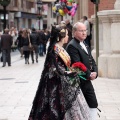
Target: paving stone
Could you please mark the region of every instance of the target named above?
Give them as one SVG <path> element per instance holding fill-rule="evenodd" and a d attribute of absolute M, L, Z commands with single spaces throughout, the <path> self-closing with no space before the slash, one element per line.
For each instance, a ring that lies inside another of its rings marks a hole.
<path fill-rule="evenodd" d="M 27 120 L 31 109 L 33 100 L 40 80 L 40 76 L 43 68 L 45 57 L 39 57 L 39 62 L 37 63 L 32 64 L 31 62 L 31 60 L 29 65 L 24 64 L 24 60 L 23 58 L 21 59 L 19 54 L 17 51 L 16 53 L 12 53 L 12 66 L 10 67 L 7 66 L 3 68 L 1 66 L 0 69 L 0 79 L 0 120 Z M 96 80 L 92 81 L 92 82 L 94 86 L 95 90 L 98 100 L 99 106 L 98 106 L 101 110 L 102 112 L 98 113 L 100 114 L 100 119 L 97 115 L 97 120 L 120 120 L 120 79 L 114 79 L 102 78 L 98 77 Z M 1 62 L 0 65 L 2 66 Z"/>

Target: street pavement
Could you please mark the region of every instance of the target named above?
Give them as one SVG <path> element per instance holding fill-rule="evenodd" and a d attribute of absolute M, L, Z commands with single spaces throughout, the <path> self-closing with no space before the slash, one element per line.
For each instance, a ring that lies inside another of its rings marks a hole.
<path fill-rule="evenodd" d="M 40 78 L 44 63 L 45 57 L 39 57 L 39 62 L 37 63 L 32 64 L 31 59 L 30 60 L 30 64 L 25 64 L 24 58 L 21 58 L 19 53 L 17 50 L 16 52 L 12 52 L 12 62 L 11 67 L 5 66 L 7 67 L 2 67 L 2 63 L 0 61 L 0 120 L 28 120 L 28 118 L 31 108 L 33 99 L 35 95 Z M 97 120 L 120 120 L 120 79 L 114 79 L 102 78 L 98 77 L 97 79 L 93 81 L 93 83 L 98 100 L 99 104 L 99 108 L 102 112 L 97 112 L 100 114 L 100 118 L 98 117 L 97 116 Z"/>

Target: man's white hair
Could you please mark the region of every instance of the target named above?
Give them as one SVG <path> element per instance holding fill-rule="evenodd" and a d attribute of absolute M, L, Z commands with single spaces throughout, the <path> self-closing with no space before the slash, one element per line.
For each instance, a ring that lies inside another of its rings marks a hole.
<path fill-rule="evenodd" d="M 78 25 L 85 25 L 81 22 L 76 22 L 73 26 L 73 32 L 77 30 Z"/>
<path fill-rule="evenodd" d="M 65 24 L 65 21 L 61 21 L 61 24 Z"/>

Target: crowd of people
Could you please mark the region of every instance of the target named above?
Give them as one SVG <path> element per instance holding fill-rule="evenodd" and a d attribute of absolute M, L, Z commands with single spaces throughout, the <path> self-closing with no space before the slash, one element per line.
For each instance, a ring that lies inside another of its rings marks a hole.
<path fill-rule="evenodd" d="M 25 64 L 29 64 L 29 58 L 30 54 L 32 63 L 38 63 L 38 56 L 42 56 L 46 55 L 44 66 L 36 94 L 34 98 L 32 106 L 28 120 L 96 120 L 98 103 L 94 89 L 91 81 L 96 79 L 98 75 L 98 69 L 93 57 L 91 53 L 91 45 L 89 40 L 91 40 L 90 34 L 91 34 L 90 26 L 86 16 L 83 16 L 83 22 L 77 22 L 73 25 L 70 24 L 70 20 L 61 21 L 59 24 L 51 26 L 51 31 L 45 30 L 37 30 L 33 27 L 31 30 L 27 29 L 22 29 L 18 33 L 14 29 L 14 33 L 6 28 L 3 35 L 1 35 L 1 48 L 3 59 L 3 67 L 5 67 L 7 61 L 9 66 L 11 66 L 11 60 L 10 51 L 12 46 L 16 45 L 19 51 L 21 56 L 25 58 Z M 49 45 L 46 51 L 46 45 L 49 41 Z M 14 44 L 14 39 L 16 39 Z"/>
<path fill-rule="evenodd" d="M 33 64 L 36 60 L 36 63 L 38 63 L 38 56 L 44 56 L 46 53 L 46 46 L 47 42 L 50 37 L 50 31 L 46 30 L 48 29 L 42 30 L 36 30 L 35 28 L 29 29 L 24 28 L 19 30 L 20 31 L 15 30 L 17 29 L 13 27 L 9 30 L 8 28 L 5 29 L 3 34 L 0 35 L 0 50 L 2 54 L 1 57 L 1 61 L 3 62 L 3 66 L 1 67 L 5 67 L 7 62 L 9 67 L 10 65 L 11 67 L 11 51 L 15 51 L 17 49 L 19 50 L 21 58 L 22 57 L 24 56 L 25 60 L 25 64 L 29 64 L 29 59 L 31 55 L 31 60 Z"/>

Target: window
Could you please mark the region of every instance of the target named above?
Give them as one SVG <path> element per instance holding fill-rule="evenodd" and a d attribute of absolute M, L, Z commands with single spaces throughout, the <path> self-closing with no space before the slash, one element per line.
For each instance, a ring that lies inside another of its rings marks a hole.
<path fill-rule="evenodd" d="M 13 0 L 13 7 L 18 7 L 18 1 L 17 0 Z"/>
<path fill-rule="evenodd" d="M 23 0 L 21 0 L 21 6 L 23 9 L 24 5 Z"/>
<path fill-rule="evenodd" d="M 29 1 L 26 1 L 26 5 L 27 9 L 30 9 L 34 7 L 34 3 Z"/>

